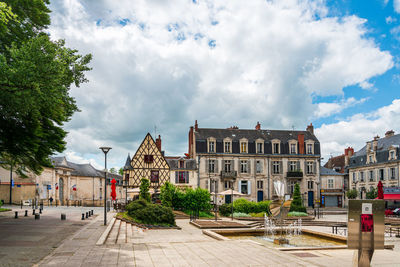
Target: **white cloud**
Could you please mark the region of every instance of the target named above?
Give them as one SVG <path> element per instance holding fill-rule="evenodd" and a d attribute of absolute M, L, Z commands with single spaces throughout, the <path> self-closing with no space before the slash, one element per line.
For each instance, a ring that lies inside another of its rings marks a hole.
<path fill-rule="evenodd" d="M 93 70 L 88 75 L 90 83 L 72 91 L 82 112 L 75 114 L 71 122 L 66 126 L 70 133 L 68 137 L 68 150 L 83 156 L 102 158 L 97 146 L 107 144 L 115 148 L 110 155 L 111 164 L 123 164 L 128 151 L 133 153 L 148 131 L 152 133 L 155 124 L 163 138 L 163 145 L 168 154 L 181 154 L 187 150 L 187 130 L 197 118 L 201 127 L 226 127 L 235 124 L 245 128 L 260 121 L 264 127 L 275 128 L 304 127 L 314 115 L 316 106 L 312 96 L 343 95 L 343 88 L 352 85 L 368 86 L 369 79 L 385 72 L 393 66 L 393 59 L 389 52 L 381 50 L 373 40 L 366 37 L 365 20 L 355 16 L 339 18 L 328 16 L 328 10 L 323 1 L 262 0 L 246 1 L 199 1 L 195 4 L 187 0 L 165 1 L 119 1 L 117 6 L 112 0 L 92 1 L 65 0 L 52 2 L 52 25 L 49 30 L 53 38 L 65 38 L 68 46 L 76 48 L 82 53 L 92 53 L 94 57 L 92 64 Z M 316 113 L 330 114 L 322 109 Z M 338 103 L 343 110 L 345 103 Z"/>
<path fill-rule="evenodd" d="M 393 17 L 389 16 L 385 18 L 387 24 L 391 24 L 397 21 L 397 19 Z"/>
<path fill-rule="evenodd" d="M 343 154 L 346 147 L 351 146 L 357 151 L 363 147 L 367 141 L 372 140 L 374 136 L 379 135 L 380 137 L 384 137 L 385 132 L 389 130 L 393 130 L 397 133 L 400 133 L 400 99 L 396 99 L 389 105 L 385 106 L 367 114 L 357 114 L 345 120 L 336 123 L 328 124 L 323 124 L 320 128 L 315 129 L 315 133 L 321 143 L 322 155 L 325 159 L 328 159 L 330 154 L 336 155 Z"/>
<path fill-rule="evenodd" d="M 359 100 L 358 100 L 353 97 L 351 97 L 347 99 L 343 99 L 339 102 L 327 103 L 319 103 L 317 104 L 317 108 L 314 113 L 315 117 L 318 118 L 328 117 L 334 114 L 337 114 L 341 112 L 345 109 L 356 105 L 364 103 L 367 99 L 368 98 L 363 98 Z"/>
<path fill-rule="evenodd" d="M 393 5 L 395 12 L 400 13 L 400 0 L 393 0 Z"/>

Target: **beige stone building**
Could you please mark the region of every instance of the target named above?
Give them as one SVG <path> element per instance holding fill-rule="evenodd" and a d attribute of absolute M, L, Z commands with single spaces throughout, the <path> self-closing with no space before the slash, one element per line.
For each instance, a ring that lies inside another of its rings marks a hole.
<path fill-rule="evenodd" d="M 386 132 L 385 137 L 381 138 L 377 135 L 372 141 L 367 141 L 365 146 L 350 157 L 348 167 L 350 188 L 359 190 L 359 197 L 363 199 L 366 197 L 366 192 L 373 188 L 376 188 L 379 181 L 382 181 L 384 187 L 400 187 L 399 174 L 400 160 L 399 156 L 400 134 L 395 135 L 393 130 Z"/>
<path fill-rule="evenodd" d="M 41 201 L 47 204 L 50 197 L 59 205 L 74 205 L 77 203 L 87 206 L 101 206 L 104 202 L 104 171 L 97 170 L 91 164 L 77 164 L 69 161 L 64 157 L 52 157 L 53 168 L 45 168 L 40 175 L 28 174 L 28 178 L 20 178 L 17 174 L 13 173 L 14 183 L 12 198 L 13 203 L 18 204 L 22 201 L 31 201 L 35 199 Z M 110 200 L 111 186 L 110 181 L 114 178 L 117 182 L 116 187 L 117 199 L 125 199 L 125 193 L 122 186 L 122 176 L 115 174 L 107 173 L 108 184 L 107 189 L 107 196 Z M 0 168 L 1 190 L 1 199 L 5 199 L 8 204 L 9 194 L 9 180 L 6 182 L 9 171 Z"/>
<path fill-rule="evenodd" d="M 195 159 L 189 159 L 185 157 L 165 157 L 170 167 L 170 182 L 178 187 L 183 189 L 186 188 L 193 188 L 193 189 L 197 188 L 198 178 L 197 165 Z"/>
<path fill-rule="evenodd" d="M 344 189 L 344 178 L 345 174 L 336 171 L 322 166 L 320 171 L 321 183 L 321 207 L 343 207 L 345 199 L 344 194 L 345 190 Z"/>
<path fill-rule="evenodd" d="M 279 180 L 285 184 L 285 194 L 292 195 L 295 183 L 299 183 L 302 194 L 305 193 L 306 205 L 313 206 L 317 197 L 320 168 L 320 144 L 313 132 L 312 124 L 308 126 L 306 131 L 282 130 L 263 130 L 258 122 L 254 130 L 233 127 L 226 129 L 199 128 L 196 120 L 195 126 L 190 128 L 189 135 L 189 157 L 197 161 L 199 171 L 198 186 L 209 189 L 212 193 L 224 191 L 232 187 L 243 194 L 250 200 L 259 201 L 276 198 L 273 182 Z M 225 201 L 230 202 L 230 196 L 226 196 Z"/>

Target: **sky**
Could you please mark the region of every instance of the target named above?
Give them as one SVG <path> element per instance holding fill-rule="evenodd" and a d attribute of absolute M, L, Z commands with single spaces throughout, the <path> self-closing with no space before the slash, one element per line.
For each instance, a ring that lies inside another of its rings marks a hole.
<path fill-rule="evenodd" d="M 315 133 L 321 144 L 323 161 L 343 153 L 346 147 L 351 146 L 357 151 L 377 135 L 383 137 L 388 129 L 400 134 L 400 57 L 400 0 L 329 0 L 325 1 L 281 0 L 222 1 L 218 0 L 118 0 L 58 0 L 51 3 L 51 25 L 47 31 L 54 40 L 65 39 L 68 47 L 76 49 L 82 54 L 92 53 L 91 71 L 86 74 L 89 82 L 78 88 L 72 87 L 70 92 L 80 109 L 64 127 L 68 131 L 66 156 L 68 160 L 79 163 L 89 162 L 98 168 L 104 167 L 104 157 L 99 146 L 111 146 L 112 150 L 108 153 L 108 166 L 118 168 L 124 165 L 128 152 L 132 156 L 148 132 L 162 138 L 162 148 L 167 155 L 182 156 L 187 150 L 189 128 L 197 120 L 200 128 L 226 128 L 234 125 L 244 129 L 253 129 L 259 120 L 262 129 L 288 129 L 305 130 L 309 122 L 314 125 Z"/>

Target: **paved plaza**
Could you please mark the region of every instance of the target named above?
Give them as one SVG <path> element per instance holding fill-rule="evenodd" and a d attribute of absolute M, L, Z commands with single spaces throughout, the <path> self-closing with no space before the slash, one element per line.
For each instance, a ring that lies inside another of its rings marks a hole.
<path fill-rule="evenodd" d="M 95 245 L 107 227 L 103 225 L 103 213 L 101 208 L 95 208 L 95 215 L 87 220 L 82 221 L 80 214 L 92 208 L 45 207 L 40 220 L 34 220 L 29 208 L 30 217 L 14 219 L 14 212 L 0 213 L 0 244 L 1 248 L 0 257 L 0 266 L 61 266 L 65 267 L 94 266 L 342 266 L 352 266 L 353 251 L 345 249 L 331 250 L 281 251 L 250 240 L 240 240 L 218 241 L 203 234 L 201 230 L 190 224 L 188 219 L 178 219 L 177 224 L 183 229 L 179 230 L 150 230 L 144 231 L 136 227 L 117 220 L 106 241 L 103 245 Z M 395 245 L 394 250 L 376 251 L 372 262 L 372 266 L 400 266 L 400 238 L 388 238 L 385 243 Z M 335 219 L 343 221 L 343 215 L 324 218 L 331 221 Z M 61 221 L 60 217 L 61 212 L 67 213 L 67 221 Z M 109 224 L 116 213 L 109 213 L 108 218 Z M 329 232 L 330 228 L 318 227 L 319 231 Z"/>

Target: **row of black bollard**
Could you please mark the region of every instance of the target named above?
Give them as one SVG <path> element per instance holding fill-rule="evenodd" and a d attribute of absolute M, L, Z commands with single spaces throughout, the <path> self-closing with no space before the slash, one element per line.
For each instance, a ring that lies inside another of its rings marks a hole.
<path fill-rule="evenodd" d="M 40 214 L 36 214 L 35 212 L 36 210 L 34 209 L 32 213 L 32 215 L 34 215 L 36 220 L 39 219 L 40 219 L 40 215 L 42 213 L 41 210 L 39 212 Z M 13 218 L 18 219 L 18 211 L 15 211 L 15 217 Z M 28 217 L 28 210 L 25 210 L 25 212 L 24 217 Z"/>
<path fill-rule="evenodd" d="M 81 220 L 85 220 L 85 218 L 87 219 L 92 216 L 94 215 L 94 211 L 92 210 L 87 211 L 89 212 L 82 213 L 82 217 Z"/>

